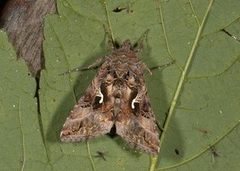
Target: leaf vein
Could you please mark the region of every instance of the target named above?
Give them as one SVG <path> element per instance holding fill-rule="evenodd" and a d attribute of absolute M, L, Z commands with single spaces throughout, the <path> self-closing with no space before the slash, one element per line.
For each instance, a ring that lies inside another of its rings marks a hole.
<path fill-rule="evenodd" d="M 240 58 L 240 54 L 233 62 L 222 71 L 218 73 L 212 75 L 198 76 L 194 76 L 188 77 L 187 82 L 190 80 L 201 79 L 206 79 L 214 77 L 219 77 L 223 75 L 227 72 L 238 62 L 239 62 Z"/>
<path fill-rule="evenodd" d="M 107 20 L 108 28 L 110 33 L 110 37 L 113 44 L 115 41 L 115 40 L 113 32 L 111 23 L 110 18 L 108 7 L 106 0 L 104 0 L 102 3 L 104 7 L 105 11 L 106 18 Z"/>
<path fill-rule="evenodd" d="M 56 38 L 58 43 L 59 43 L 60 47 L 61 51 L 62 49 L 64 59 L 67 66 L 68 70 L 70 70 L 70 65 L 68 60 L 67 57 L 63 44 L 62 44 L 60 39 L 59 38 L 59 37 L 54 29 L 53 25 L 50 23 L 49 22 L 51 29 L 52 27 L 52 30 Z M 73 85 L 71 83 L 71 79 L 72 81 L 71 77 L 71 73 L 69 73 L 68 76 L 68 81 L 69 85 L 71 88 L 73 97 L 75 100 L 76 103 L 77 101 L 74 89 L 73 90 Z"/>
<path fill-rule="evenodd" d="M 57 34 L 54 29 L 54 28 L 51 24 L 50 22 L 50 25 L 57 40 L 60 46 L 60 48 L 63 52 L 64 59 L 67 65 L 68 69 L 69 71 L 70 69 L 70 65 L 68 61 L 67 56 L 62 43 L 61 42 Z M 77 103 L 77 99 L 75 91 L 73 85 L 71 83 L 71 73 L 69 73 L 68 76 L 68 81 L 70 88 L 71 86 L 71 92 L 72 90 L 73 97 L 75 101 L 75 103 Z M 94 171 L 95 171 L 95 166 L 90 153 L 90 147 L 88 141 L 87 144 L 87 148 L 90 161 Z"/>
<path fill-rule="evenodd" d="M 18 115 L 20 127 L 20 131 L 22 135 L 22 149 L 23 153 L 22 158 L 23 156 L 22 160 L 21 164 L 22 162 L 21 171 L 23 171 L 25 167 L 26 158 L 25 143 L 25 139 L 22 126 L 22 119 L 21 114 L 20 103 L 20 99 L 18 99 Z"/>
<path fill-rule="evenodd" d="M 167 117 L 163 128 L 164 131 L 162 133 L 160 139 L 160 149 L 162 148 L 162 144 L 164 140 L 166 132 L 167 129 L 171 119 L 174 111 L 175 111 L 176 104 L 178 99 L 180 95 L 180 93 L 183 87 L 185 82 L 184 82 L 188 72 L 190 66 L 195 52 L 197 48 L 198 43 L 200 39 L 200 36 L 202 32 L 206 20 L 212 6 L 214 0 L 211 0 L 206 11 L 203 19 L 196 35 L 192 48 L 188 57 L 183 71 L 182 72 L 180 79 L 179 79 L 177 87 L 173 98 L 171 103 Z"/>
<path fill-rule="evenodd" d="M 66 5 L 68 6 L 65 5 L 65 7 L 69 9 L 73 12 L 78 16 L 84 18 L 86 18 L 92 21 L 95 21 L 101 24 L 103 24 L 101 21 L 95 18 L 93 18 L 83 15 L 73 7 L 73 5 L 69 2 L 65 0 L 64 1 L 64 3 L 68 4 Z M 90 10 L 89 12 L 91 12 Z"/>
<path fill-rule="evenodd" d="M 213 34 L 217 33 L 221 31 L 227 27 L 228 27 L 235 22 L 239 22 L 238 21 L 240 18 L 240 16 L 237 16 L 237 17 L 225 25 L 221 27 L 223 28 L 217 29 L 219 30 L 214 30 L 214 31 L 203 34 L 201 37 L 202 38 L 206 37 Z"/>
<path fill-rule="evenodd" d="M 162 10 L 162 6 L 160 2 L 160 0 L 155 0 L 155 2 L 156 8 L 158 12 L 160 22 L 159 20 L 159 22 L 161 26 L 164 36 L 166 46 L 167 50 L 168 53 L 171 60 L 175 61 L 175 63 L 180 71 L 182 71 L 183 70 L 181 66 L 179 65 L 178 64 L 175 58 L 172 54 L 172 52 L 171 52 L 169 43 L 168 38 L 166 31 L 165 23 Z"/>
<path fill-rule="evenodd" d="M 179 163 L 169 166 L 167 166 L 163 168 L 158 168 L 157 171 L 169 169 L 175 168 L 183 165 L 188 163 L 193 160 L 199 157 L 206 152 L 211 149 L 211 147 L 215 145 L 225 138 L 228 135 L 235 129 L 240 125 L 240 120 L 238 120 L 235 124 L 226 131 L 223 135 L 218 138 L 211 144 L 210 144 L 204 149 L 195 155 Z"/>
<path fill-rule="evenodd" d="M 188 0 L 193 14 L 196 21 L 198 25 L 199 28 L 200 25 L 199 19 L 194 8 L 191 0 Z"/>

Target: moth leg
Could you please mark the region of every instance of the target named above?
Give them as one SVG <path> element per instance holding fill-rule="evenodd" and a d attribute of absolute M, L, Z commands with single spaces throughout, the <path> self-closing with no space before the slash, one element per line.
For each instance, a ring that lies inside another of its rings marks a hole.
<path fill-rule="evenodd" d="M 173 60 L 167 63 L 162 65 L 158 65 L 150 68 L 144 63 L 143 62 L 143 67 L 146 71 L 147 69 L 147 72 L 151 75 L 152 75 L 152 71 L 158 69 L 163 69 L 169 66 L 170 66 L 175 63 L 175 60 Z"/>
<path fill-rule="evenodd" d="M 156 120 L 156 124 L 159 130 L 162 132 L 164 131 L 163 127 L 160 125 L 159 121 Z"/>
<path fill-rule="evenodd" d="M 100 57 L 102 58 L 99 58 L 93 63 L 84 69 L 87 70 L 95 69 L 101 66 L 104 61 L 104 57 Z"/>
<path fill-rule="evenodd" d="M 151 69 L 144 63 L 143 62 L 143 67 L 146 71 L 147 69 L 147 71 L 151 76 L 152 74 Z"/>
<path fill-rule="evenodd" d="M 143 62 L 143 67 L 146 71 L 147 69 L 147 72 L 151 75 L 152 75 L 152 71 L 158 69 L 163 69 L 175 63 L 175 60 L 173 60 L 170 62 L 162 65 L 158 65 L 150 68 L 144 63 Z"/>
<path fill-rule="evenodd" d="M 169 66 L 170 66 L 175 63 L 175 60 L 173 60 L 168 63 L 161 65 L 159 65 L 149 68 L 151 72 L 152 71 L 156 69 L 163 69 Z"/>
<path fill-rule="evenodd" d="M 102 58 L 99 58 L 93 63 L 87 67 L 77 67 L 63 73 L 59 74 L 60 75 L 64 75 L 69 74 L 73 72 L 77 72 L 81 71 L 79 72 L 83 71 L 92 70 L 96 69 L 100 67 L 104 60 L 104 57 L 100 57 Z"/>

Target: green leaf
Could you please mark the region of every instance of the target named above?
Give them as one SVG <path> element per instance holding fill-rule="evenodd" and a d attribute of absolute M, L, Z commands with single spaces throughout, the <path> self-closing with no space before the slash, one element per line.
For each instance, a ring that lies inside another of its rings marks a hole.
<path fill-rule="evenodd" d="M 173 1 L 165 0 L 146 1 L 142 0 L 134 1 L 95 1 L 57 0 L 59 16 L 53 15 L 46 18 L 45 23 L 45 38 L 44 45 L 45 69 L 42 73 L 40 83 L 40 113 L 38 118 L 36 102 L 34 98 L 35 83 L 27 74 L 26 66 L 20 61 L 15 61 L 14 51 L 7 42 L 6 34 L 0 33 L 0 71 L 1 78 L 0 87 L 0 131 L 2 148 L 0 148 L 1 156 L 0 166 L 2 170 L 86 170 L 149 170 L 151 164 L 148 154 L 137 153 L 129 149 L 126 143 L 118 137 L 112 138 L 105 136 L 83 143 L 73 144 L 60 142 L 59 135 L 63 124 L 69 112 L 77 101 L 82 95 L 97 71 L 93 70 L 60 75 L 65 72 L 76 67 L 85 67 L 93 63 L 96 59 L 109 53 L 107 42 L 108 38 L 104 28 L 105 26 L 114 39 L 122 41 L 126 39 L 136 42 L 146 30 L 150 30 L 147 36 L 141 58 L 149 67 L 167 63 L 175 58 L 175 64 L 163 69 L 153 71 L 153 75 L 146 74 L 146 83 L 155 115 L 162 126 L 167 117 L 169 122 L 164 127 L 164 136 L 161 140 L 162 144 L 157 165 L 157 170 L 238 170 L 239 166 L 238 158 L 240 154 L 239 138 L 240 82 L 240 44 L 239 40 L 240 34 L 239 12 L 240 0 L 218 0 L 209 5 L 211 1 L 185 0 Z M 106 152 L 106 161 L 100 158 L 94 157 L 97 151 Z M 120 13 L 112 12 L 118 7 L 124 9 Z M 215 148 L 216 152 L 211 151 Z"/>
<path fill-rule="evenodd" d="M 47 163 L 47 160 L 40 130 L 37 109 L 36 99 L 34 98 L 35 92 L 35 81 L 28 72 L 26 64 L 21 60 L 17 61 L 15 53 L 12 47 L 8 42 L 6 34 L 1 31 L 0 34 L 0 76 L 1 80 L 0 85 L 0 140 L 1 144 L 0 151 L 0 167 L 2 171 L 12 170 L 10 171 L 19 170 L 36 170 L 34 169 L 44 170 Z"/>
<path fill-rule="evenodd" d="M 94 168 L 98 170 L 131 170 L 135 169 L 148 170 L 150 163 L 149 157 L 145 154 L 132 153 L 118 137 L 112 138 L 105 136 L 89 142 L 89 151 L 85 143 L 74 144 L 64 144 L 59 142 L 59 133 L 67 115 L 75 103 L 83 94 L 96 72 L 92 70 L 80 73 L 72 73 L 62 76 L 60 74 L 76 67 L 86 67 L 102 56 L 108 54 L 106 41 L 107 37 L 103 25 L 105 25 L 113 38 L 122 40 L 129 39 L 133 42 L 139 39 L 146 30 L 150 29 L 141 58 L 149 67 L 165 63 L 172 58 L 176 60 L 176 64 L 159 71 L 154 71 L 152 76 L 146 74 L 146 82 L 156 116 L 161 123 L 166 119 L 165 115 L 171 106 L 173 115 L 170 119 L 165 134 L 160 155 L 159 169 L 169 168 L 187 170 L 197 170 L 202 169 L 199 165 L 208 169 L 226 168 L 226 163 L 234 163 L 231 159 L 237 156 L 240 152 L 229 153 L 233 148 L 227 146 L 227 139 L 231 138 L 233 142 L 237 142 L 237 133 L 230 133 L 233 127 L 238 127 L 240 117 L 238 116 L 240 91 L 239 85 L 240 81 L 239 72 L 240 42 L 223 32 L 222 28 L 228 30 L 239 37 L 239 20 L 240 13 L 238 9 L 240 3 L 236 0 L 230 3 L 222 0 L 215 2 L 211 6 L 208 1 L 154 1 L 150 2 L 140 1 L 108 1 L 104 2 L 90 1 L 63 0 L 58 2 L 58 8 L 60 17 L 54 16 L 47 18 L 45 26 L 45 34 L 46 40 L 44 44 L 46 63 L 46 69 L 43 73 L 41 83 L 41 109 L 51 159 L 57 169 L 90 170 Z M 107 151 L 106 161 L 93 157 L 97 151 Z M 212 155 L 209 150 L 215 147 L 219 155 L 212 163 Z M 130 8 L 115 14 L 112 10 L 117 7 Z M 175 91 L 180 87 L 179 95 Z M 232 164 L 232 169 L 237 168 L 236 165 Z M 189 58 L 189 66 L 185 66 Z M 182 82 L 178 82 L 183 74 Z M 227 14 L 222 11 L 232 11 Z M 183 70 L 188 72 L 182 74 Z"/>
<path fill-rule="evenodd" d="M 51 163 L 55 170 L 114 170 L 131 170 L 135 169 L 146 170 L 150 169 L 150 161 L 148 155 L 135 153 L 129 150 L 126 145 L 119 137 L 113 138 L 106 136 L 90 141 L 89 144 L 84 143 L 74 144 L 64 144 L 59 141 L 59 134 L 65 120 L 76 101 L 80 98 L 95 75 L 96 71 L 92 70 L 80 73 L 60 74 L 77 67 L 85 67 L 93 63 L 96 59 L 109 53 L 107 42 L 108 38 L 103 25 L 107 28 L 114 39 L 121 40 L 129 39 L 133 42 L 137 41 L 148 28 L 150 31 L 144 44 L 144 48 L 141 58 L 149 67 L 166 63 L 172 59 L 176 60 L 175 64 L 162 70 L 154 70 L 152 76 L 146 74 L 146 81 L 155 115 L 162 124 L 169 108 L 172 107 L 172 117 L 166 130 L 159 159 L 158 169 L 170 168 L 184 170 L 220 169 L 225 170 L 230 168 L 234 169 L 238 167 L 230 163 L 236 162 L 239 152 L 230 153 L 237 145 L 239 138 L 237 134 L 239 121 L 240 73 L 239 65 L 240 51 L 239 41 L 220 30 L 224 29 L 239 37 L 239 19 L 240 13 L 238 8 L 240 4 L 237 0 L 233 0 L 229 3 L 223 0 L 214 2 L 212 6 L 206 1 L 116 1 L 89 1 L 63 0 L 58 2 L 59 16 L 48 17 L 45 23 L 45 36 L 44 49 L 46 60 L 46 70 L 42 73 L 41 84 L 41 110 L 43 121 L 43 125 Z M 106 151 L 106 161 L 94 157 L 97 151 Z M 118 7 L 127 9 L 117 13 L 111 11 Z M 236 145 L 228 147 L 228 138 Z M 216 157 L 209 151 L 216 147 Z M 176 91 L 179 86 L 181 91 L 176 95 Z M 178 82 L 183 74 L 184 76 L 182 82 Z M 190 57 L 189 66 L 185 66 Z M 236 129 L 231 134 L 232 128 Z M 204 15 L 206 20 L 203 24 Z M 188 72 L 182 74 L 183 70 Z"/>

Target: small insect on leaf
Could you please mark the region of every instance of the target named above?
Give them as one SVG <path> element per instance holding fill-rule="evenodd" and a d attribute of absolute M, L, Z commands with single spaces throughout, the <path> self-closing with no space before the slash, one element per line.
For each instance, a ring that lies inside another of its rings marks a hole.
<path fill-rule="evenodd" d="M 180 153 L 178 149 L 176 149 L 174 150 L 176 155 L 179 155 Z"/>
<path fill-rule="evenodd" d="M 206 128 L 193 127 L 195 128 L 193 129 L 195 129 L 201 133 L 203 134 L 201 135 L 208 135 L 210 131 Z"/>
<path fill-rule="evenodd" d="M 159 135 L 154 114 L 151 107 L 145 84 L 144 73 L 146 66 L 138 57 L 139 49 L 134 49 L 129 40 L 125 40 L 119 48 L 115 48 L 111 54 L 106 56 L 97 74 L 87 89 L 84 96 L 81 97 L 78 102 L 71 111 L 63 126 L 60 136 L 61 140 L 65 142 L 72 142 L 85 141 L 109 133 L 112 129 L 116 129 L 116 134 L 122 137 L 130 146 L 153 155 L 157 155 L 159 151 Z"/>
<path fill-rule="evenodd" d="M 119 13 L 123 11 L 126 11 L 128 13 L 133 13 L 133 10 L 131 9 L 131 5 L 126 5 L 128 6 L 122 7 L 118 6 L 112 10 L 114 13 Z"/>
<path fill-rule="evenodd" d="M 210 150 L 212 158 L 212 162 L 215 162 L 215 158 L 220 156 L 218 152 L 217 151 L 216 147 L 214 146 L 210 146 Z"/>
<path fill-rule="evenodd" d="M 106 157 L 105 157 L 107 153 L 108 152 L 100 151 L 96 151 L 96 155 L 94 155 L 94 157 L 98 158 L 102 158 L 105 162 L 106 161 Z"/>
<path fill-rule="evenodd" d="M 126 8 L 117 7 L 112 10 L 112 11 L 116 13 L 120 12 L 124 10 L 126 10 Z"/>

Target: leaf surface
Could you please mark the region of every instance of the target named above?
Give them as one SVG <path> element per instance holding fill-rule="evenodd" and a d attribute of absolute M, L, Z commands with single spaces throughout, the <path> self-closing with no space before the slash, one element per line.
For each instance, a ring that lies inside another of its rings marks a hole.
<path fill-rule="evenodd" d="M 41 86 L 41 110 L 43 117 L 44 125 L 52 161 L 57 169 L 73 168 L 77 170 L 87 169 L 128 170 L 136 169 L 143 170 L 148 170 L 150 163 L 149 157 L 145 154 L 139 154 L 129 150 L 126 145 L 119 137 L 113 138 L 106 136 L 101 137 L 89 142 L 89 151 L 85 143 L 73 144 L 64 144 L 59 142 L 59 133 L 66 118 L 72 107 L 82 95 L 96 73 L 94 70 L 78 73 L 72 73 L 62 76 L 58 75 L 76 67 L 85 67 L 93 63 L 96 59 L 109 53 L 107 42 L 108 38 L 107 30 L 114 39 L 122 41 L 126 39 L 136 42 L 146 30 L 150 30 L 144 43 L 144 48 L 141 58 L 149 67 L 167 63 L 173 59 L 177 60 L 175 64 L 161 70 L 154 70 L 152 76 L 146 74 L 146 82 L 156 116 L 162 124 L 170 106 L 177 87 L 179 86 L 179 80 L 194 43 L 199 28 L 209 5 L 208 1 L 153 1 L 149 2 L 143 1 L 107 1 L 107 2 L 63 0 L 58 2 L 58 8 L 60 16 L 53 16 L 46 19 L 45 32 L 46 41 L 44 45 L 46 61 L 46 71 L 43 72 Z M 158 169 L 169 168 L 198 170 L 199 166 L 204 164 L 207 168 L 215 168 L 227 167 L 223 164 L 231 161 L 217 162 L 219 160 L 223 160 L 221 155 L 215 159 L 216 163 L 212 163 L 210 147 L 215 147 L 219 151 L 227 151 L 225 143 L 226 139 L 231 136 L 235 143 L 237 137 L 230 135 L 232 127 L 237 127 L 240 119 L 238 114 L 240 89 L 239 65 L 240 49 L 239 42 L 221 30 L 228 30 L 238 37 L 239 33 L 239 22 L 238 1 L 232 1 L 231 5 L 224 1 L 218 1 L 213 3 L 207 16 L 200 36 L 197 40 L 192 60 L 185 77 L 180 94 L 177 97 L 177 103 L 163 142 L 160 156 Z M 106 151 L 106 161 L 94 157 L 97 151 Z M 112 11 L 117 8 L 123 10 L 117 13 Z M 221 12 L 230 11 L 227 16 Z M 236 153 L 228 159 L 236 157 Z M 227 136 L 224 140 L 220 138 Z"/>
<path fill-rule="evenodd" d="M 48 162 L 46 154 L 39 124 L 39 120 L 37 110 L 37 102 L 35 98 L 35 81 L 28 72 L 26 64 L 21 60 L 16 60 L 16 56 L 12 46 L 8 42 L 6 34 L 0 31 L 0 79 L 1 77 L 0 86 L 0 140 L 1 144 L 0 151 L 0 166 L 1 170 L 5 171 L 9 170 L 13 171 L 18 170 L 35 170 L 36 168 L 39 170 L 44 170 Z"/>
<path fill-rule="evenodd" d="M 215 1 L 211 6 L 199 38 L 196 37 L 209 5 L 209 1 L 188 0 L 170 1 L 157 0 L 153 1 L 95 1 L 57 0 L 59 16 L 53 15 L 46 18 L 45 23 L 45 40 L 44 45 L 45 65 L 46 69 L 42 73 L 40 83 L 40 109 L 41 117 L 37 117 L 35 101 L 33 97 L 35 88 L 34 82 L 27 76 L 22 63 L 16 62 L 9 64 L 9 60 L 15 59 L 14 53 L 10 46 L 1 43 L 1 63 L 2 76 L 6 79 L 1 84 L 1 114 L 1 135 L 4 146 L 3 152 L 7 156 L 2 158 L 0 166 L 14 170 L 60 170 L 148 170 L 150 166 L 150 160 L 148 155 L 135 152 L 129 149 L 126 143 L 118 137 L 103 136 L 87 143 L 68 144 L 59 142 L 59 133 L 68 114 L 78 99 L 83 95 L 85 90 L 97 72 L 93 70 L 62 75 L 60 74 L 77 67 L 84 67 L 88 66 L 101 56 L 107 55 L 110 51 L 107 43 L 108 37 L 107 30 L 114 39 L 122 41 L 128 39 L 135 43 L 149 28 L 141 58 L 149 67 L 167 63 L 175 58 L 175 64 L 159 70 L 154 70 L 152 75 L 146 74 L 146 83 L 155 115 L 162 126 L 170 108 L 175 103 L 170 121 L 165 133 L 157 166 L 157 170 L 167 169 L 172 170 L 237 170 L 239 166 L 238 157 L 240 152 L 239 148 L 240 68 L 240 44 L 239 40 L 240 34 L 239 10 L 240 2 L 236 0 L 227 1 L 221 0 Z M 181 86 L 181 91 L 173 102 L 179 82 L 192 50 L 194 52 Z M 106 161 L 96 156 L 97 151 L 106 152 Z M 14 72 L 17 67 L 21 67 L 21 77 Z M 115 8 L 124 9 L 119 12 L 113 12 Z M 8 77 L 3 76 L 5 72 L 9 73 Z M 5 37 L 2 42 L 7 42 Z M 14 136 L 9 136 L 11 131 Z"/>

